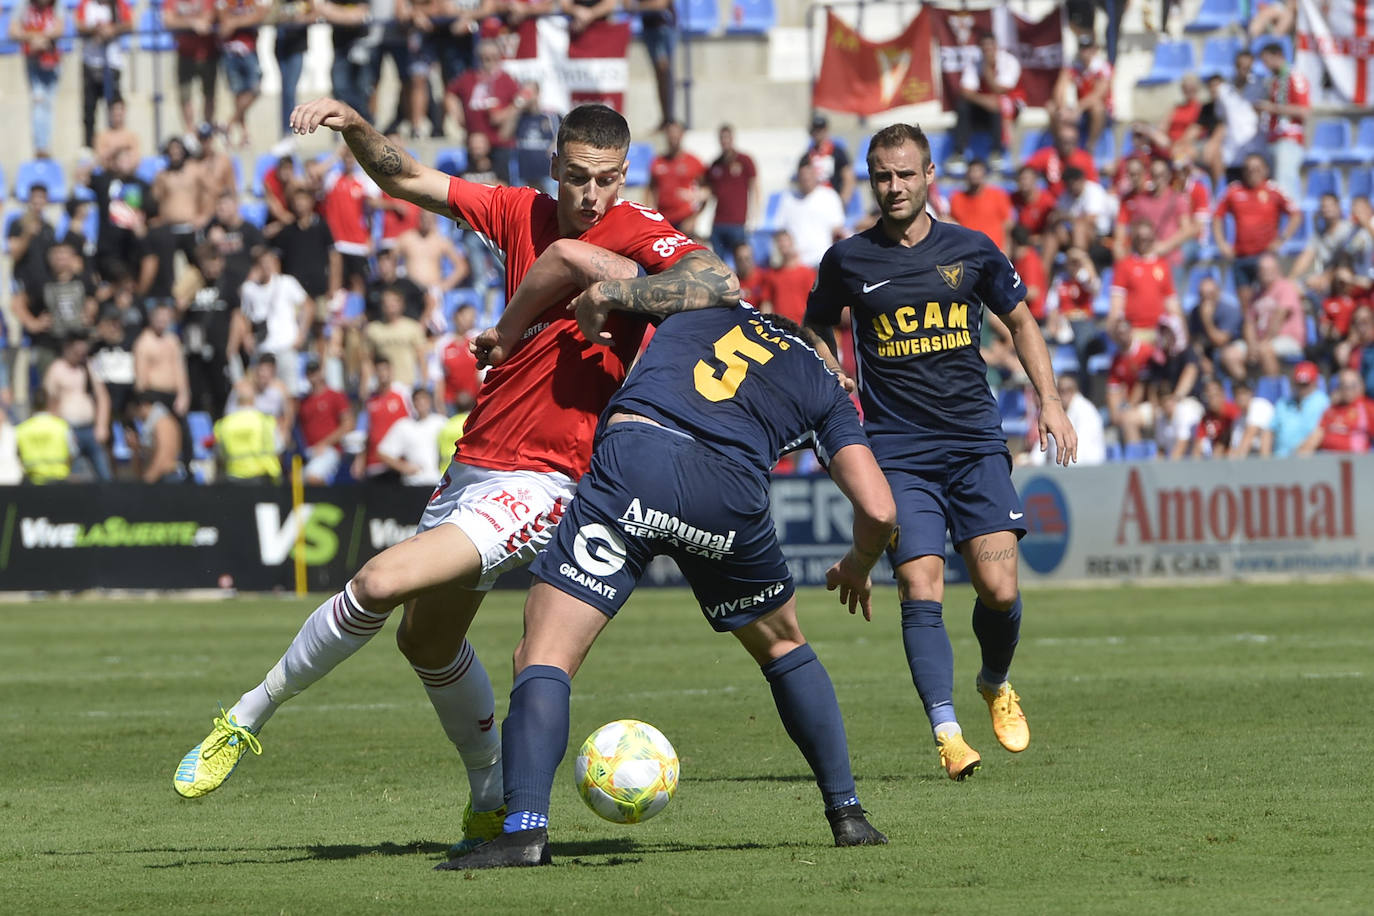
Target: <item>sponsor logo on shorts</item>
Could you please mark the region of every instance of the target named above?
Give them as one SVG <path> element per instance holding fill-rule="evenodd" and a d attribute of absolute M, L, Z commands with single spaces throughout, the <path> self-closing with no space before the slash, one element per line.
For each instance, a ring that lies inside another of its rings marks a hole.
<path fill-rule="evenodd" d="M 546 513 L 540 513 L 509 537 L 505 545 L 505 549 L 508 554 L 514 554 L 522 547 L 532 541 L 535 536 L 556 526 L 565 513 L 566 507 L 566 500 L 560 496 Z"/>
<path fill-rule="evenodd" d="M 522 520 L 530 514 L 531 508 L 527 501 L 529 497 L 528 491 L 519 491 L 514 494 L 502 489 L 501 492 L 487 495 L 483 497 L 484 501 L 494 503 L 503 507 L 517 520 Z"/>
<path fill-rule="evenodd" d="M 776 582 L 766 586 L 755 594 L 742 596 L 713 606 L 702 606 L 706 613 L 712 618 L 727 616 L 732 613 L 761 605 L 766 603 L 780 595 L 786 588 L 786 582 Z"/>
<path fill-rule="evenodd" d="M 625 564 L 627 555 L 624 541 L 616 531 L 598 522 L 582 526 L 574 540 L 573 549 L 574 557 L 581 568 L 595 576 L 610 576 L 622 569 Z"/>
<path fill-rule="evenodd" d="M 572 564 L 564 562 L 559 567 L 560 574 L 593 592 L 609 599 L 615 599 L 617 589 L 589 575 Z"/>
<path fill-rule="evenodd" d="M 732 546 L 738 532 L 731 530 L 722 534 L 695 527 L 668 513 L 656 509 L 643 507 L 639 499 L 635 497 L 618 520 L 624 531 L 631 535 L 651 540 L 661 540 L 670 545 L 683 547 L 689 553 L 703 556 L 708 559 L 719 560 L 732 553 Z"/>

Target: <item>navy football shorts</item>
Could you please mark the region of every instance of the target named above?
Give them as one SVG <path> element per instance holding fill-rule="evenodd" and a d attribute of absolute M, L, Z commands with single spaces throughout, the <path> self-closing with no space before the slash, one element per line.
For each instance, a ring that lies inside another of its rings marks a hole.
<path fill-rule="evenodd" d="M 590 471 L 579 483 L 576 495 L 547 549 L 535 560 L 531 571 L 538 578 L 614 617 L 655 555 L 673 556 L 712 627 L 721 633 L 741 628 L 784 604 L 794 594 L 794 584 L 777 540 L 766 485 L 742 466 L 681 433 L 639 422 L 621 422 L 606 430 L 594 451 Z"/>
<path fill-rule="evenodd" d="M 928 555 L 944 556 L 946 529 L 956 547 L 975 537 L 1001 531 L 1013 531 L 1019 539 L 1025 535 L 1024 510 L 1011 478 L 1011 459 L 1005 452 L 985 454 L 949 452 L 934 461 L 883 469 L 896 503 L 899 532 L 896 544 L 888 550 L 893 567 L 915 558 Z"/>

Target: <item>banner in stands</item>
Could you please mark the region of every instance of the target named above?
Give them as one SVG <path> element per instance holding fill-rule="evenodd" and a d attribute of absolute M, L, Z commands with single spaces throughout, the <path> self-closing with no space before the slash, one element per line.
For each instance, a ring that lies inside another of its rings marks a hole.
<path fill-rule="evenodd" d="M 882 42 L 869 41 L 831 12 L 827 12 L 826 44 L 819 75 L 813 88 L 813 107 L 862 115 L 870 115 L 896 107 L 921 103 L 936 98 L 932 74 L 930 17 L 927 9 L 923 9 L 898 37 Z"/>
<path fill-rule="evenodd" d="M 1374 65 L 1374 3 L 1369 0 L 1299 0 L 1298 22 L 1296 31 L 1295 68 L 1305 76 L 1315 91 L 1313 100 L 1336 104 L 1369 105 L 1374 97 L 1371 87 Z M 1329 76 L 1330 89 L 1323 92 L 1324 74 Z"/>
<path fill-rule="evenodd" d="M 1327 454 L 1302 459 L 1199 462 L 1154 462 L 1065 469 L 1022 469 L 1015 474 L 1029 532 L 1021 543 L 1023 580 L 1133 581 L 1181 578 L 1243 578 L 1254 575 L 1374 575 L 1374 455 L 1336 456 Z"/>
<path fill-rule="evenodd" d="M 1057 10 L 1037 22 L 1024 19 L 1003 7 L 971 11 L 930 7 L 932 32 L 939 48 L 943 105 L 946 110 L 953 110 L 959 97 L 961 76 L 966 66 L 977 66 L 980 54 L 977 44 L 979 34 L 990 31 L 996 36 L 999 46 L 1013 53 L 1021 63 L 1022 73 L 1015 96 L 1025 106 L 1042 106 L 1050 99 L 1064 60 L 1062 44 L 1063 34 L 1063 13 Z"/>
<path fill-rule="evenodd" d="M 628 63 L 626 58 L 630 39 L 629 23 L 595 22 L 576 35 L 570 31 L 568 19 L 558 16 L 542 16 L 524 21 L 516 34 L 505 39 L 504 69 L 520 82 L 533 81 L 539 83 L 541 104 L 554 111 L 566 111 L 577 104 L 600 102 L 624 112 L 624 94 L 628 86 Z"/>

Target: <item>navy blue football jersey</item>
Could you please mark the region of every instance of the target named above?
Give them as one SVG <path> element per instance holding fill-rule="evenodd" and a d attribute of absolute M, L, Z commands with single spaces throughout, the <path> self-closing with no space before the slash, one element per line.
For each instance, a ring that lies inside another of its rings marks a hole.
<path fill-rule="evenodd" d="M 1006 257 L 985 234 L 936 220 L 926 238 L 910 249 L 891 240 L 879 225 L 835 244 L 823 257 L 805 315 L 809 324 L 838 325 L 844 306 L 851 308 L 857 376 L 865 426 L 879 459 L 952 448 L 977 452 L 1006 449 L 997 407 L 986 380 L 987 368 L 979 349 L 983 306 L 1002 316 L 1009 313 L 1027 296 L 1027 289 Z"/>
<path fill-rule="evenodd" d="M 838 450 L 852 444 L 868 444 L 855 409 L 838 380 L 804 339 L 774 325 L 767 316 L 745 304 L 732 308 L 713 308 L 680 313 L 666 319 L 606 410 L 602 420 L 619 410 L 640 414 L 688 435 L 766 476 L 784 450 L 811 443 L 824 463 Z"/>

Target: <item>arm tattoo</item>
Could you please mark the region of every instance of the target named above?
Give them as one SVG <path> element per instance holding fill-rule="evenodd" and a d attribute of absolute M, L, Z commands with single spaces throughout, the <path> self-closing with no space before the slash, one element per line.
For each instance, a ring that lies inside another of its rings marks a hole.
<path fill-rule="evenodd" d="M 406 157 L 384 136 L 371 126 L 364 123 L 357 128 L 346 131 L 344 137 L 358 162 L 369 175 L 386 189 L 384 182 L 401 175 L 406 169 Z"/>
<path fill-rule="evenodd" d="M 681 311 L 715 307 L 732 307 L 740 301 L 740 288 L 736 276 L 713 252 L 695 251 L 684 256 L 677 264 L 660 274 L 629 280 L 609 281 L 606 292 L 626 310 L 653 318 L 663 318 Z"/>

